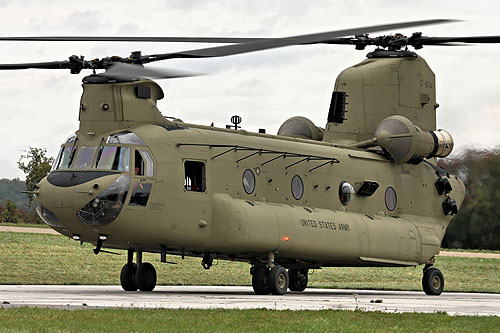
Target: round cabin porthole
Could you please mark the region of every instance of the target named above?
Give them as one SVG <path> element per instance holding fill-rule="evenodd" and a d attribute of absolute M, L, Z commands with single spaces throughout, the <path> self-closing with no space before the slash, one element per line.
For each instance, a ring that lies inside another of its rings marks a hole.
<path fill-rule="evenodd" d="M 347 182 L 343 181 L 342 181 L 339 186 L 339 199 L 342 205 L 347 205 L 350 201 L 355 191 L 352 185 Z"/>
<path fill-rule="evenodd" d="M 243 174 L 242 182 L 243 184 L 244 189 L 247 194 L 251 194 L 254 191 L 256 183 L 255 177 L 253 173 L 250 169 L 246 169 Z"/>
<path fill-rule="evenodd" d="M 386 206 L 389 211 L 393 211 L 396 207 L 397 203 L 397 197 L 394 188 L 390 187 L 389 186 L 386 190 L 385 195 L 385 202 Z"/>
<path fill-rule="evenodd" d="M 297 200 L 301 199 L 302 195 L 303 195 L 304 189 L 303 183 L 301 177 L 297 175 L 295 175 L 292 179 L 291 185 L 291 189 L 293 197 Z"/>

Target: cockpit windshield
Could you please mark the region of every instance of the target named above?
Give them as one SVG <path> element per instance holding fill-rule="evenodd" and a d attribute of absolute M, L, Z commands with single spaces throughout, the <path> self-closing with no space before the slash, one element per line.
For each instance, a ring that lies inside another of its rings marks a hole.
<path fill-rule="evenodd" d="M 73 164 L 73 169 L 86 169 L 91 168 L 92 163 L 94 156 L 97 147 L 93 147 L 81 146 L 78 150 L 75 160 Z"/>
<path fill-rule="evenodd" d="M 55 161 L 51 171 L 62 169 L 91 169 L 91 168 L 129 172 L 131 167 L 131 147 L 121 145 L 130 145 L 145 146 L 144 141 L 136 134 L 129 131 L 123 131 L 111 135 L 106 138 L 105 145 L 102 145 L 105 138 L 101 139 L 101 146 L 86 146 L 78 145 L 78 139 L 76 135 L 72 136 L 63 144 Z M 153 176 L 153 161 L 148 151 L 141 149 L 142 153 L 146 161 L 142 167 L 147 169 L 140 174 L 149 176 Z"/>
<path fill-rule="evenodd" d="M 124 171 L 128 172 L 130 168 L 130 148 L 126 147 L 114 146 L 104 146 L 100 148 L 96 161 L 95 166 L 98 169 L 103 169 Z"/>

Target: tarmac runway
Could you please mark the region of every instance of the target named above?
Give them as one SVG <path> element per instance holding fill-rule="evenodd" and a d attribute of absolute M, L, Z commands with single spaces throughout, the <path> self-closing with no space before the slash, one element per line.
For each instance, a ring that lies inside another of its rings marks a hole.
<path fill-rule="evenodd" d="M 445 312 L 451 315 L 489 315 L 500 316 L 500 294 L 470 293 L 444 293 L 440 296 L 427 296 L 422 292 L 330 289 L 309 288 L 303 293 L 290 292 L 282 296 L 267 295 L 263 296 L 255 295 L 251 287 L 199 286 L 157 286 L 153 292 L 124 292 L 120 286 L 69 286 L 27 285 L 0 285 L 0 305 L 5 308 L 22 306 L 39 307 L 48 307 L 64 309 L 99 308 L 162 308 L 177 309 L 181 308 L 204 309 L 222 308 L 231 309 L 255 309 L 262 308 L 282 310 L 312 310 L 333 309 L 396 312 Z"/>

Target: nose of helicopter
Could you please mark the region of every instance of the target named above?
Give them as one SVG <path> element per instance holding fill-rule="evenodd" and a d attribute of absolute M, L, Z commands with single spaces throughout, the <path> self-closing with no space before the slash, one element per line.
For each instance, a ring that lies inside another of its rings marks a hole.
<path fill-rule="evenodd" d="M 39 188 L 36 194 L 36 208 L 39 215 L 44 222 L 63 234 L 81 233 L 90 227 L 98 227 L 112 222 L 118 216 L 128 192 L 129 176 L 118 173 L 108 173 L 100 175 L 91 175 L 92 180 L 88 181 L 89 175 L 74 173 L 61 173 L 57 174 L 53 173 L 44 179 L 38 184 Z"/>

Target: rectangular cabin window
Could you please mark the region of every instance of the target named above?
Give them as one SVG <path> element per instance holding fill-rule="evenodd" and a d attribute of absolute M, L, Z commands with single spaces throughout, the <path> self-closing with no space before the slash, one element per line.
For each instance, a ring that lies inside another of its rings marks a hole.
<path fill-rule="evenodd" d="M 205 163 L 201 162 L 193 161 L 185 161 L 184 165 L 185 167 L 185 177 L 184 188 L 188 191 L 205 192 L 206 188 L 206 180 Z"/>

